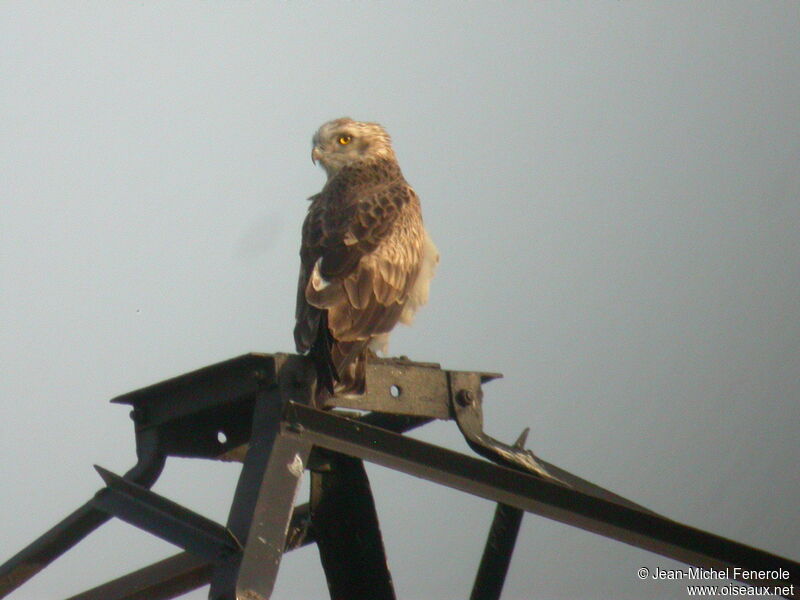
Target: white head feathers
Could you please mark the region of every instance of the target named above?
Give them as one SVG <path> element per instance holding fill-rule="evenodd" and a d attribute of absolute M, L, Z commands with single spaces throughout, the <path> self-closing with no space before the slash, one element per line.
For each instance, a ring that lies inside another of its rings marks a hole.
<path fill-rule="evenodd" d="M 397 160 L 391 145 L 391 138 L 384 128 L 376 123 L 354 121 L 349 118 L 341 118 L 324 123 L 315 134 L 312 140 L 312 161 L 319 161 L 325 169 L 330 179 L 343 167 L 365 161 L 384 158 L 384 159 Z"/>

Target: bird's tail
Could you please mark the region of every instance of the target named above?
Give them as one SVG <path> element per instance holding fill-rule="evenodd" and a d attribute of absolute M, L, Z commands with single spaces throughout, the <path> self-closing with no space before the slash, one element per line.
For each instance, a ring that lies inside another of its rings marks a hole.
<path fill-rule="evenodd" d="M 332 395 L 335 393 L 335 384 L 339 379 L 337 368 L 331 353 L 335 341 L 328 327 L 327 311 L 321 311 L 316 337 L 309 350 L 309 355 L 314 363 L 317 374 L 317 382 L 318 390 L 325 390 Z"/>
<path fill-rule="evenodd" d="M 310 348 L 309 355 L 313 360 L 317 374 L 318 394 L 342 395 L 363 395 L 366 390 L 366 361 L 368 341 L 360 341 L 345 342 L 337 341 L 332 335 L 328 326 L 327 311 L 321 311 L 316 337 Z"/>
<path fill-rule="evenodd" d="M 363 395 L 366 391 L 366 374 L 367 342 L 361 341 L 353 342 L 337 342 L 332 348 L 332 357 L 337 367 L 338 380 L 334 388 L 335 394 L 339 396 L 354 395 Z"/>

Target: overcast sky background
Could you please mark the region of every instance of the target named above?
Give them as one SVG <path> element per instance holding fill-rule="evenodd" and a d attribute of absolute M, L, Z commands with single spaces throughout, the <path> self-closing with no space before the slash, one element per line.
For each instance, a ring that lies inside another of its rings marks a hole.
<path fill-rule="evenodd" d="M 530 424 L 529 446 L 546 459 L 676 520 L 800 560 L 800 402 L 800 2 L 622 2 L 587 3 L 3 2 L 0 6 L 0 319 L 0 561 L 5 561 L 101 488 L 93 462 L 121 474 L 136 461 L 128 409 L 106 403 L 113 396 L 249 351 L 290 351 L 300 231 L 309 196 L 321 189 L 325 174 L 310 162 L 310 136 L 323 121 L 342 116 L 382 122 L 392 134 L 403 171 L 422 199 L 425 222 L 443 256 L 429 302 L 414 326 L 394 335 L 391 352 L 453 368 L 499 371 L 506 377 L 486 387 L 488 433 L 509 442 Z M 455 600 L 468 597 L 494 506 L 488 502 L 369 465 L 398 598 Z M 637 580 L 636 568 L 678 565 L 658 556 L 528 514 L 524 520 L 504 599 L 686 598 L 682 584 Z M 176 552 L 175 548 L 119 521 L 107 524 L 11 596 L 15 600 L 44 600 L 68 596 Z M 239 467 L 171 459 L 154 490 L 224 523 Z M 274 598 L 288 600 L 327 597 L 315 546 L 285 556 Z M 469 453 L 454 423 L 436 423 L 418 434 L 426 440 Z"/>

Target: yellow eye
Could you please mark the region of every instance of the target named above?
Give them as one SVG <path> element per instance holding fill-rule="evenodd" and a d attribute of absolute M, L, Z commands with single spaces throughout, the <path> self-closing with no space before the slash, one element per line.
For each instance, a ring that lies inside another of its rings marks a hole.
<path fill-rule="evenodd" d="M 341 135 L 338 139 L 338 143 L 341 145 L 345 145 L 349 144 L 352 140 L 352 136 L 348 135 Z"/>

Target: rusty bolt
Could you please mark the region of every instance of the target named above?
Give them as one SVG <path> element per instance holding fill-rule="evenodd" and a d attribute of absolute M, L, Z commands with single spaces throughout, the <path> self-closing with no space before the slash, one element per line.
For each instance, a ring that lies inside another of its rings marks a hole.
<path fill-rule="evenodd" d="M 458 391 L 456 395 L 456 400 L 460 406 L 465 407 L 473 403 L 474 397 L 471 391 L 463 389 Z"/>

